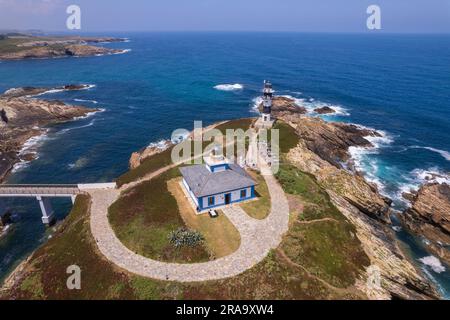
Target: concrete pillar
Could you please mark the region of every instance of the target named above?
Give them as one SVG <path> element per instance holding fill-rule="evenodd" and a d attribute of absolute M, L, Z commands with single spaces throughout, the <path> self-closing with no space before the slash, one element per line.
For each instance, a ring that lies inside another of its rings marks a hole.
<path fill-rule="evenodd" d="M 71 198 L 72 204 L 75 204 L 76 199 L 76 195 L 72 195 Z"/>
<path fill-rule="evenodd" d="M 49 198 L 45 198 L 38 195 L 37 199 L 39 202 L 42 214 L 42 222 L 47 225 L 51 225 L 54 220 L 54 212 L 51 205 L 50 200 Z"/>

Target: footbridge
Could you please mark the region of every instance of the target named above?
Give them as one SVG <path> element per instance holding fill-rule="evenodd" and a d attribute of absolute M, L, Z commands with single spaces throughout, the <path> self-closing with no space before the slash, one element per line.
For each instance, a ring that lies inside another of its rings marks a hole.
<path fill-rule="evenodd" d="M 16 185 L 8 184 L 0 185 L 0 198 L 5 197 L 13 198 L 18 197 L 24 197 L 35 198 L 38 200 L 42 214 L 42 223 L 49 225 L 54 221 L 54 212 L 50 200 L 52 198 L 71 198 L 73 204 L 74 203 L 77 195 L 85 193 L 90 190 L 95 189 L 107 189 L 116 188 L 116 183 L 97 183 L 95 184 L 28 184 Z"/>

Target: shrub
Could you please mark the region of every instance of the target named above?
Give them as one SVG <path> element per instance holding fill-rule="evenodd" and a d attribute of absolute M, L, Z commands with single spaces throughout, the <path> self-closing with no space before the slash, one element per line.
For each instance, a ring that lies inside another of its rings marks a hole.
<path fill-rule="evenodd" d="M 199 245 L 204 239 L 202 235 L 199 232 L 191 230 L 184 228 L 180 228 L 171 232 L 169 235 L 169 242 L 177 248 L 184 247 L 194 247 Z"/>

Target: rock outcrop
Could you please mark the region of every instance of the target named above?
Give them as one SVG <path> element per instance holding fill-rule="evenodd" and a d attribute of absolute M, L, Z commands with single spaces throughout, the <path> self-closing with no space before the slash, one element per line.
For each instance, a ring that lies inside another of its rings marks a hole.
<path fill-rule="evenodd" d="M 133 152 L 131 156 L 129 161 L 129 165 L 130 169 L 134 169 L 140 166 L 143 161 L 148 158 L 165 150 L 171 146 L 173 145 L 171 141 L 167 140 L 157 145 L 147 147 L 137 152 Z"/>
<path fill-rule="evenodd" d="M 50 124 L 68 121 L 78 117 L 82 117 L 92 112 L 99 111 L 98 109 L 91 109 L 81 106 L 73 106 L 67 105 L 60 101 L 50 101 L 33 98 L 34 95 L 41 94 L 51 89 L 49 88 L 33 88 L 29 87 L 9 90 L 3 95 L 0 95 L 0 108 L 2 116 L 0 123 L 0 182 L 3 180 L 17 162 L 24 160 L 28 161 L 33 159 L 34 155 L 21 152 L 22 147 L 26 141 L 33 137 L 43 134 L 46 131 L 44 127 Z M 72 85 L 64 87 L 60 87 L 60 89 L 72 90 L 85 88 L 84 85 Z"/>
<path fill-rule="evenodd" d="M 450 245 L 450 186 L 447 184 L 431 183 L 422 186 L 412 199 L 412 207 L 408 209 L 400 216 L 405 226 L 413 232 L 427 239 L 428 249 L 434 254 L 438 256 L 450 266 L 450 252 L 448 248 Z"/>
<path fill-rule="evenodd" d="M 332 114 L 337 112 L 333 109 L 327 106 L 324 107 L 318 108 L 317 107 L 314 111 L 318 114 Z"/>
<path fill-rule="evenodd" d="M 296 114 L 300 115 L 302 114 L 306 114 L 307 112 L 306 108 L 297 104 L 295 100 L 285 97 L 278 96 L 273 98 L 273 105 L 272 112 L 275 117 L 279 117 L 290 114 Z M 261 112 L 263 107 L 262 102 L 258 107 Z"/>
<path fill-rule="evenodd" d="M 434 299 L 440 297 L 435 288 L 406 257 L 398 246 L 395 235 L 390 226 L 391 201 L 380 194 L 376 186 L 369 183 L 357 172 L 352 169 L 349 147 L 361 147 L 370 148 L 374 146 L 365 138 L 369 136 L 377 137 L 381 135 L 376 131 L 350 124 L 327 122 L 319 118 L 308 117 L 301 114 L 290 112 L 283 107 L 281 113 L 275 104 L 274 111 L 278 119 L 283 120 L 294 128 L 300 137 L 299 144 L 287 154 L 287 160 L 301 170 L 314 175 L 317 181 L 328 193 L 333 203 L 347 218 L 356 227 L 356 234 L 371 262 L 371 268 L 379 273 L 382 286 L 376 287 L 363 288 L 370 299 L 389 299 L 393 298 L 408 299 Z M 371 276 L 368 268 L 367 278 Z"/>

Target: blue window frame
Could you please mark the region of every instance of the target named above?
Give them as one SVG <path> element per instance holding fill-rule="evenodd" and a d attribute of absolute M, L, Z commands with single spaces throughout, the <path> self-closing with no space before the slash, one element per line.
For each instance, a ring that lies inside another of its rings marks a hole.
<path fill-rule="evenodd" d="M 241 190 L 240 193 L 241 199 L 248 197 L 247 196 L 247 190 L 245 189 L 243 190 Z"/>
<path fill-rule="evenodd" d="M 215 197 L 208 197 L 208 206 L 212 206 L 215 205 Z"/>

